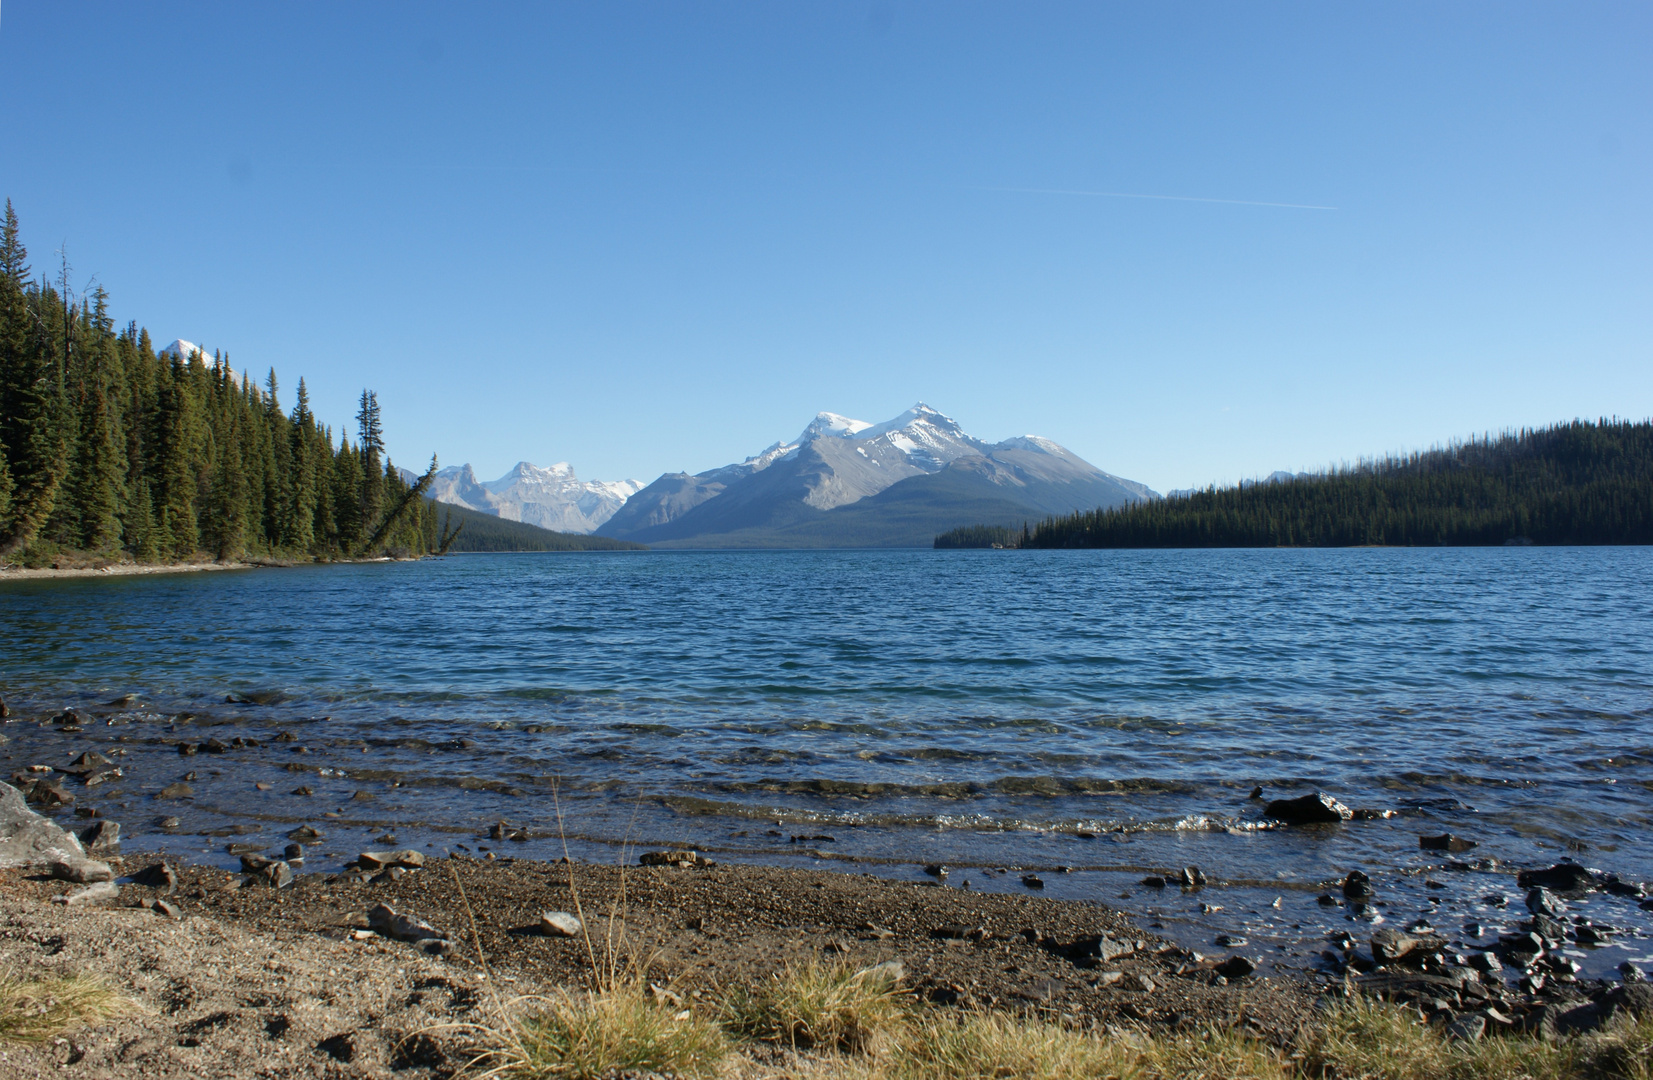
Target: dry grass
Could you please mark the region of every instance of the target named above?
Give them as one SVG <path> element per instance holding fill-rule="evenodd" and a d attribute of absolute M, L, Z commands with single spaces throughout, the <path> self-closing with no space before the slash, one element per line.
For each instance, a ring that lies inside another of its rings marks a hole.
<path fill-rule="evenodd" d="M 860 970 L 849 964 L 814 962 L 784 970 L 755 991 L 739 990 L 730 995 L 724 1002 L 724 1023 L 734 1034 L 750 1039 L 783 1043 L 797 1049 L 833 1050 L 853 1053 L 874 1050 L 903 1023 L 909 1000 L 901 988 L 899 971 L 883 965 Z"/>
<path fill-rule="evenodd" d="M 594 1080 L 626 1071 L 659 1072 L 682 1077 L 716 1076 L 732 1047 L 716 1023 L 660 1003 L 649 996 L 645 983 L 622 983 L 592 994 L 523 999 L 505 1024 L 489 1032 L 488 1044 L 469 1069 L 471 1076 L 534 1080 L 553 1077 L 562 1080 Z"/>
<path fill-rule="evenodd" d="M 92 976 L 47 977 L 27 978 L 15 972 L 0 972 L 0 1042 L 29 1043 L 45 1041 L 86 1025 L 132 1012 L 133 1004 L 110 988 L 102 979 Z"/>
<path fill-rule="evenodd" d="M 1053 1025 L 1022 1022 L 1002 1015 L 978 1014 L 955 1021 L 932 1018 L 915 1024 L 902 1033 L 897 1050 L 881 1075 L 891 1080 L 1064 1080 L 1094 1077 L 1115 1077 L 1130 1080 L 1141 1075 L 1134 1063 L 1135 1052 L 1124 1043 L 1109 1043 Z"/>

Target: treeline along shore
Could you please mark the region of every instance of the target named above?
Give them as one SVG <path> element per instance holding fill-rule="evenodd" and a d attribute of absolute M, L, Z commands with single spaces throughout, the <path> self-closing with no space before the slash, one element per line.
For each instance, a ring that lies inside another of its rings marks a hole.
<path fill-rule="evenodd" d="M 1164 499 L 1046 519 L 1035 527 L 985 524 L 953 530 L 935 538 L 936 548 L 1149 548 L 1552 545 L 1653 544 L 1653 422 L 1604 421 L 1564 423 L 1311 474 L 1176 495 Z"/>
<path fill-rule="evenodd" d="M 455 550 L 576 550 L 639 546 L 570 536 L 443 507 L 426 498 L 436 460 L 422 476 L 397 469 L 386 455 L 380 409 L 374 392 L 364 389 L 357 406 L 355 440 L 316 419 L 302 378 L 290 412 L 284 409 L 273 368 L 260 385 L 245 373 L 236 374 L 225 354 L 157 352 L 147 331 L 134 323 L 116 328 L 102 286 L 75 296 L 66 264 L 55 283 L 33 275 L 10 200 L 0 230 L 0 566 L 67 567 L 110 563 L 171 564 L 216 560 L 412 557 Z"/>

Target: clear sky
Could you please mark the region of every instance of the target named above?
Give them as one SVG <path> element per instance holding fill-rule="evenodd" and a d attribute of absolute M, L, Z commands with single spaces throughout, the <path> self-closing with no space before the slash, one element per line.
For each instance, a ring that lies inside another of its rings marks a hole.
<path fill-rule="evenodd" d="M 487 480 L 519 460 L 570 462 L 589 480 L 720 466 L 796 434 L 819 409 L 882 421 L 922 398 L 986 439 L 1037 432 L 1106 469 L 1164 490 L 1424 446 L 1455 436 L 1577 417 L 1653 415 L 1653 6 L 1646 3 L 865 3 L 99 3 L 5 0 L 0 12 L 0 195 L 14 199 L 37 271 L 65 244 L 78 288 L 96 275 L 120 320 L 229 351 L 236 367 L 279 371 L 287 404 L 301 374 L 323 419 L 347 425 L 362 387 L 378 391 L 392 454 L 402 465 L 473 463 Z"/>

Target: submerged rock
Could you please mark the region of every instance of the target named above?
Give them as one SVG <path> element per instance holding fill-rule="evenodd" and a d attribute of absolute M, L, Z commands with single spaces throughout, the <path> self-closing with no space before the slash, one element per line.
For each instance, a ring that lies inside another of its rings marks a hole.
<path fill-rule="evenodd" d="M 1560 863 L 1545 869 L 1519 872 L 1517 878 L 1518 885 L 1523 888 L 1543 887 L 1559 893 L 1576 895 L 1590 890 L 1595 884 L 1594 876 L 1584 867 L 1575 863 Z"/>
<path fill-rule="evenodd" d="M 1478 846 L 1477 842 L 1461 838 L 1448 833 L 1435 836 L 1419 836 L 1419 849 L 1444 851 L 1452 853 L 1462 853 L 1473 849 Z"/>
<path fill-rule="evenodd" d="M 1327 793 L 1318 792 L 1291 799 L 1280 799 L 1269 802 L 1265 809 L 1265 816 L 1291 825 L 1334 824 L 1348 821 L 1354 814 L 1349 808 Z"/>

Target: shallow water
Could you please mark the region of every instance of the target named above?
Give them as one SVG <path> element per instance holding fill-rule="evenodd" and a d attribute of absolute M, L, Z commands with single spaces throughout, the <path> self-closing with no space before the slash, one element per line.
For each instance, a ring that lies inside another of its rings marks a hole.
<path fill-rule="evenodd" d="M 6 724 L 5 771 L 105 743 L 126 750 L 127 779 L 100 796 L 135 834 L 163 809 L 185 820 L 177 835 L 134 835 L 133 842 L 225 857 L 202 833 L 250 821 L 274 839 L 298 820 L 324 821 L 341 854 L 390 829 L 404 843 L 499 848 L 473 834 L 502 817 L 537 838 L 505 846 L 514 854 L 560 855 L 559 825 L 577 856 L 616 859 L 622 844 L 687 843 L 726 859 L 803 863 L 911 877 L 936 861 L 976 888 L 1021 889 L 1019 868 L 1039 868 L 1047 894 L 1093 898 L 1135 911 L 1192 943 L 1235 932 L 1295 963 L 1352 915 L 1315 903 L 1325 884 L 1358 867 L 1373 876 L 1388 921 L 1426 917 L 1449 934 L 1473 917 L 1491 934 L 1521 907 L 1510 869 L 1570 858 L 1641 881 L 1653 872 L 1653 550 L 1527 549 L 1145 552 L 772 552 L 466 556 L 425 562 L 0 584 L 0 685 L 17 714 L 37 720 L 66 705 L 92 706 L 99 720 L 70 736 L 32 723 Z M 1263 829 L 1254 784 L 1274 798 L 1320 789 L 1397 817 L 1319 830 Z M 1143 874 L 1195 863 L 1217 884 L 1194 894 L 1141 888 Z M 1646 931 L 1649 916 L 1630 902 L 1596 895 L 1581 909 L 1600 922 Z M 1649 939 L 1631 934 L 1582 958 L 1592 970 L 1653 952 Z M 1455 870 L 1417 838 L 1446 830 L 1479 842 Z M 180 760 L 175 743 L 241 735 L 263 746 Z M 189 770 L 197 797 L 179 806 L 142 800 Z M 1507 913 L 1485 901 L 1494 893 L 1516 899 Z"/>

